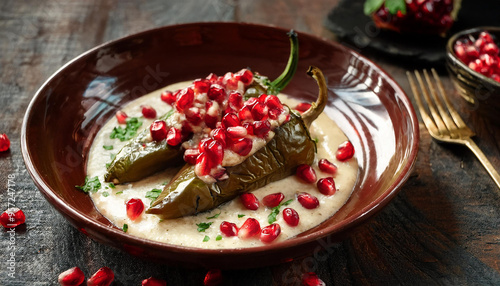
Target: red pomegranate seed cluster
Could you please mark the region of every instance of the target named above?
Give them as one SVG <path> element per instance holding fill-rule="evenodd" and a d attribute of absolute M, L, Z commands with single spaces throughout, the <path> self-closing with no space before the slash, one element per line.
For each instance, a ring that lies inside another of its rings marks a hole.
<path fill-rule="evenodd" d="M 500 82 L 500 61 L 499 48 L 491 35 L 487 32 L 481 32 L 476 40 L 471 37 L 458 40 L 454 45 L 454 51 L 457 57 L 470 68 L 475 71 L 493 79 L 498 82 Z"/>
<path fill-rule="evenodd" d="M 58 279 L 58 283 L 63 286 L 78 286 L 82 284 L 85 279 L 85 275 L 82 270 L 78 267 L 73 267 L 59 274 Z M 114 272 L 110 268 L 106 267 L 102 267 L 91 276 L 87 281 L 86 286 L 107 286 L 111 285 L 115 277 Z M 152 277 L 142 280 L 142 286 L 167 286 L 166 281 Z M 215 283 L 210 285 L 216 285 Z"/>
<path fill-rule="evenodd" d="M 270 132 L 290 119 L 288 111 L 276 96 L 263 94 L 261 96 L 244 101 L 243 96 L 245 89 L 253 82 L 253 74 L 247 68 L 235 73 L 228 73 L 223 76 L 211 74 L 206 79 L 196 79 L 189 87 L 172 92 L 166 91 L 161 94 L 161 99 L 172 106 L 176 112 L 165 121 L 155 121 L 150 128 L 152 140 L 158 141 L 165 140 L 171 146 L 181 145 L 185 148 L 184 159 L 187 163 L 195 165 L 195 172 L 203 181 L 212 182 L 228 178 L 222 165 L 227 150 L 241 157 L 248 156 L 259 139 L 265 143 L 271 137 Z"/>

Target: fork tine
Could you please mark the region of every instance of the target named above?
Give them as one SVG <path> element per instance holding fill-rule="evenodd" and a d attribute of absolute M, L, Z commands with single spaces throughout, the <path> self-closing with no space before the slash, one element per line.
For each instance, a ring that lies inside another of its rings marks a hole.
<path fill-rule="evenodd" d="M 442 98 L 443 98 L 448 109 L 456 125 L 461 129 L 469 129 L 458 113 L 454 108 L 446 94 L 444 87 L 435 69 L 433 68 L 432 67 L 432 72 Z"/>
<path fill-rule="evenodd" d="M 445 136 L 449 135 L 448 129 L 447 128 L 436 109 L 435 109 L 433 101 L 430 97 L 425 84 L 424 83 L 421 77 L 419 72 L 415 70 L 414 72 L 425 100 L 426 101 L 432 116 L 432 118 L 435 123 L 437 127 L 438 131 L 439 134 Z"/>
<path fill-rule="evenodd" d="M 426 127 L 432 135 L 433 134 L 439 134 L 438 128 L 436 126 L 428 113 L 423 105 L 417 86 L 410 72 L 408 70 L 406 73 L 412 91 L 422 118 Z"/>

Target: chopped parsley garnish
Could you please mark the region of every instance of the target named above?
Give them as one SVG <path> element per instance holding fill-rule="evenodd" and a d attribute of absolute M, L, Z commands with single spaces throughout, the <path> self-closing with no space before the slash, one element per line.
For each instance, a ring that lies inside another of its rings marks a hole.
<path fill-rule="evenodd" d="M 85 179 L 85 181 L 84 185 L 80 186 L 76 185 L 75 187 L 86 193 L 90 192 L 95 193 L 101 186 L 101 184 L 98 177 L 96 176 L 92 178 L 89 178 L 88 175 Z"/>
<path fill-rule="evenodd" d="M 105 167 L 106 165 L 106 169 L 108 169 L 109 168 L 111 163 L 106 163 Z"/>
<path fill-rule="evenodd" d="M 218 235 L 216 238 L 216 241 L 218 241 L 222 240 L 222 235 Z"/>
<path fill-rule="evenodd" d="M 245 216 L 245 214 L 238 214 L 238 218 L 241 218 Z"/>
<path fill-rule="evenodd" d="M 115 184 L 113 183 L 109 183 L 108 186 L 113 189 L 116 188 Z"/>
<path fill-rule="evenodd" d="M 122 229 L 123 229 L 124 232 L 127 232 L 128 228 L 128 224 L 124 224 Z"/>
<path fill-rule="evenodd" d="M 167 185 L 169 182 L 170 181 L 166 181 L 162 183 L 163 186 Z"/>
<path fill-rule="evenodd" d="M 196 224 L 198 228 L 197 230 L 200 232 L 205 232 L 205 230 L 209 228 L 212 223 L 213 222 L 209 222 L 207 223 L 202 223 Z"/>
<path fill-rule="evenodd" d="M 214 219 L 220 216 L 221 213 L 217 213 L 219 214 L 216 214 L 210 217 L 207 217 L 207 219 Z"/>
<path fill-rule="evenodd" d="M 119 191 L 114 194 L 122 194 L 123 192 L 124 191 Z"/>
<path fill-rule="evenodd" d="M 105 197 L 108 197 L 110 194 L 108 192 L 104 192 L 101 194 Z"/>
<path fill-rule="evenodd" d="M 136 134 L 138 129 L 142 126 L 142 121 L 138 119 L 140 118 L 134 117 L 129 117 L 131 118 L 127 118 L 125 129 L 120 126 L 114 128 L 111 133 L 110 136 L 111 139 L 118 139 L 123 142 L 132 139 Z"/>
<path fill-rule="evenodd" d="M 147 192 L 145 196 L 145 197 L 150 199 L 152 200 L 151 203 L 156 200 L 161 193 L 163 191 L 160 189 L 155 189 L 157 188 L 153 189 L 152 190 Z"/>
<path fill-rule="evenodd" d="M 313 138 L 313 140 L 316 144 L 319 143 L 319 139 L 317 138 Z"/>
<path fill-rule="evenodd" d="M 292 199 L 289 200 L 281 203 L 277 206 L 273 208 L 272 208 L 271 212 L 268 216 L 268 223 L 271 224 L 275 222 L 276 221 L 276 217 L 279 213 L 282 206 L 285 206 L 289 204 L 294 200 Z"/>
<path fill-rule="evenodd" d="M 206 235 L 205 236 L 203 240 L 203 242 L 205 242 L 209 241 L 210 237 Z"/>
<path fill-rule="evenodd" d="M 113 145 L 103 145 L 103 148 L 106 150 L 113 150 Z"/>

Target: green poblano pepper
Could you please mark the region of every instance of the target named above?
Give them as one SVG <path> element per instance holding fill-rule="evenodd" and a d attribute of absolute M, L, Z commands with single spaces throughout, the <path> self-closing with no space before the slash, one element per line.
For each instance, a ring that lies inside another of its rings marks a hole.
<path fill-rule="evenodd" d="M 291 117 L 289 121 L 276 129 L 274 137 L 262 148 L 238 165 L 226 168 L 228 179 L 208 184 L 197 177 L 193 165 L 185 165 L 164 189 L 160 195 L 145 213 L 155 214 L 165 219 L 190 215 L 212 209 L 225 202 L 230 200 L 243 193 L 257 189 L 275 181 L 282 179 L 295 173 L 296 167 L 302 164 L 311 164 L 315 159 L 316 145 L 309 133 L 308 128 L 324 109 L 327 99 L 327 89 L 325 79 L 319 69 L 312 67 L 308 70 L 308 74 L 315 78 L 318 83 L 320 92 L 317 100 L 302 116 L 294 112 L 290 113 Z"/>
<path fill-rule="evenodd" d="M 114 159 L 110 164 L 105 175 L 105 182 L 113 182 L 116 184 L 137 181 L 169 167 L 174 167 L 183 163 L 182 157 L 184 151 L 178 146 L 169 146 L 165 140 L 158 142 L 153 141 L 149 143 L 146 139 L 149 134 L 149 128 L 140 133 L 120 150 Z M 243 97 L 248 98 L 258 96 L 264 93 L 273 94 L 277 94 L 289 83 L 297 68 L 298 58 L 298 40 L 297 35 L 293 30 L 288 33 L 291 47 L 289 59 L 286 67 L 282 74 L 275 80 L 271 82 L 265 77 L 256 74 L 254 82 L 248 87 Z M 172 113 L 167 113 L 158 120 L 165 120 Z"/>

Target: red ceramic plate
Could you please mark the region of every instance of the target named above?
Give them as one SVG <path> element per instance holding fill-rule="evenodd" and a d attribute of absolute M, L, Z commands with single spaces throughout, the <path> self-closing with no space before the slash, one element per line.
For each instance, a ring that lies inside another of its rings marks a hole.
<path fill-rule="evenodd" d="M 304 73 L 312 64 L 322 69 L 327 79 L 330 92 L 330 100 L 325 112 L 336 121 L 354 145 L 359 163 L 359 177 L 353 193 L 346 205 L 335 215 L 320 225 L 292 239 L 262 247 L 226 250 L 208 250 L 170 245 L 130 236 L 114 226 L 97 212 L 88 196 L 73 187 L 83 182 L 88 151 L 98 130 L 124 104 L 142 95 L 172 83 L 205 76 L 212 72 L 221 74 L 247 67 L 274 78 L 280 74 L 288 58 L 289 42 L 284 29 L 250 24 L 224 23 L 195 23 L 153 29 L 104 44 L 81 55 L 57 71 L 37 92 L 27 110 L 22 128 L 22 150 L 26 165 L 36 185 L 51 204 L 79 230 L 94 239 L 147 259 L 184 265 L 227 268 L 261 266 L 278 263 L 311 254 L 316 254 L 330 243 L 341 239 L 352 232 L 354 227 L 367 220 L 388 203 L 396 194 L 408 177 L 417 155 L 419 134 L 417 118 L 409 100 L 401 88 L 379 67 L 350 49 L 300 32 L 300 59 L 297 75 L 283 92 L 302 100 L 313 101 L 317 93 L 317 84 Z"/>

